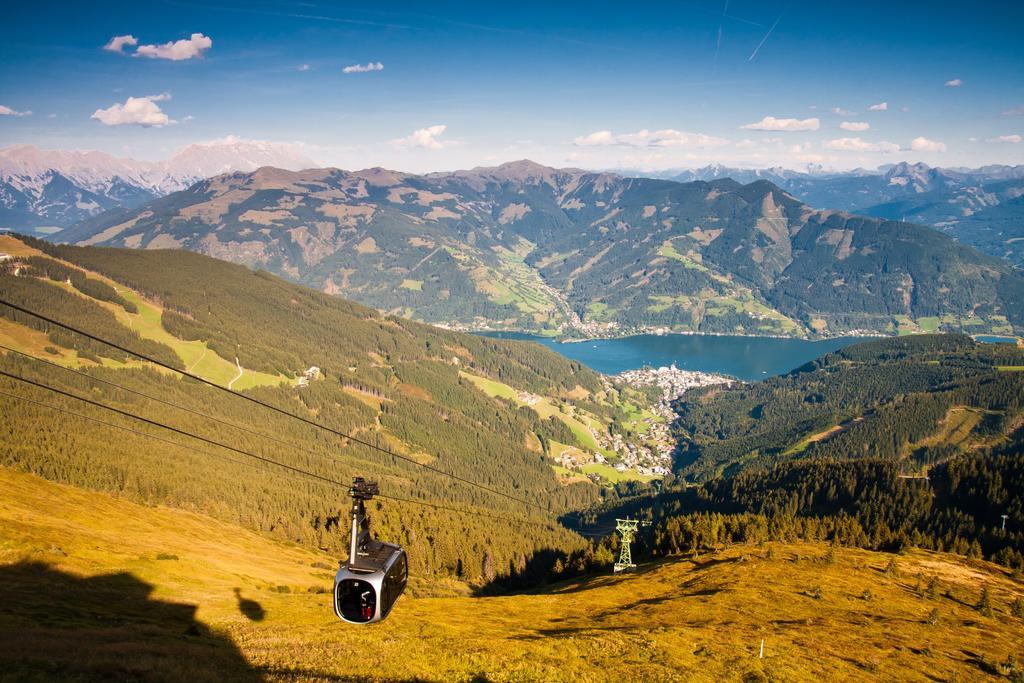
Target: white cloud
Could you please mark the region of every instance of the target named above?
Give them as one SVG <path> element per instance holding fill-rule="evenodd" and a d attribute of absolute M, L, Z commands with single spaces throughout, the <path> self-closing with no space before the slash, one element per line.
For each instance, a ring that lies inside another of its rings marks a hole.
<path fill-rule="evenodd" d="M 612 144 L 618 144 L 615 140 L 615 136 L 611 134 L 611 130 L 599 130 L 587 135 L 582 135 L 572 140 L 573 144 L 583 147 L 588 147 Z"/>
<path fill-rule="evenodd" d="M 370 72 L 381 71 L 385 68 L 381 62 L 370 62 L 364 65 L 356 64 L 347 66 L 342 69 L 343 73 L 347 74 L 356 73 L 365 73 Z"/>
<path fill-rule="evenodd" d="M 190 38 L 166 43 L 159 45 L 139 45 L 133 55 L 151 58 L 179 61 L 202 57 L 204 51 L 212 47 L 212 39 L 200 33 L 193 33 Z"/>
<path fill-rule="evenodd" d="M 946 147 L 945 143 L 930 140 L 924 137 L 917 137 L 911 141 L 911 149 L 915 151 L 932 152 L 946 152 Z"/>
<path fill-rule="evenodd" d="M 989 139 L 990 142 L 1013 143 L 1019 143 L 1024 141 L 1024 137 L 1018 134 L 1013 134 L 1009 135 L 1005 135 L 994 138 Z"/>
<path fill-rule="evenodd" d="M 408 136 L 390 141 L 392 145 L 405 148 L 411 147 L 415 147 L 427 149 L 440 149 L 446 145 L 454 144 L 450 141 L 442 141 L 437 139 L 446 131 L 447 125 L 440 124 L 424 128 L 418 129 Z"/>
<path fill-rule="evenodd" d="M 765 116 L 761 121 L 740 126 L 742 129 L 751 130 L 777 131 L 786 132 L 813 131 L 820 129 L 820 120 L 816 118 L 803 119 L 803 120 L 790 118 L 786 119 L 780 119 L 770 116 Z"/>
<path fill-rule="evenodd" d="M 673 129 L 665 129 L 654 131 L 644 129 L 637 132 L 615 135 L 609 130 L 598 131 L 585 136 L 579 136 L 574 139 L 574 144 L 578 146 L 610 146 L 617 145 L 641 148 L 660 147 L 718 147 L 730 144 L 728 140 L 703 134 L 683 132 Z"/>
<path fill-rule="evenodd" d="M 160 108 L 156 103 L 170 99 L 170 94 L 164 93 L 159 95 L 139 97 L 129 97 L 124 104 L 116 103 L 105 109 L 97 109 L 90 117 L 108 126 L 127 125 L 137 125 L 145 127 L 161 127 L 175 122 L 170 119 Z"/>
<path fill-rule="evenodd" d="M 855 122 L 843 121 L 840 125 L 841 129 L 852 132 L 862 132 L 867 130 L 870 128 L 870 124 L 866 122 Z"/>
<path fill-rule="evenodd" d="M 888 108 L 888 102 L 883 102 L 875 104 L 869 106 L 869 111 L 886 111 Z"/>
<path fill-rule="evenodd" d="M 958 78 L 945 82 L 945 87 L 959 87 L 963 85 L 963 80 Z"/>
<path fill-rule="evenodd" d="M 899 145 L 888 141 L 872 142 L 866 141 L 859 137 L 846 137 L 828 141 L 825 146 L 829 149 L 838 151 L 867 152 L 894 153 L 900 151 Z"/>
<path fill-rule="evenodd" d="M 126 46 L 134 46 L 138 44 L 138 40 L 132 35 L 128 34 L 129 35 L 117 36 L 113 36 L 110 40 L 103 48 L 105 50 L 119 53 L 123 53 L 123 48 Z"/>
<path fill-rule="evenodd" d="M 9 107 L 4 105 L 0 105 L 0 116 L 6 116 L 23 117 L 32 115 L 32 111 L 29 110 L 25 111 L 18 111 Z"/>
<path fill-rule="evenodd" d="M 747 139 L 743 139 L 735 143 L 735 147 L 738 149 L 750 149 L 756 147 L 756 143 L 754 141 Z"/>
<path fill-rule="evenodd" d="M 596 146 L 613 145 L 617 144 L 616 138 L 609 129 L 595 132 L 585 136 L 579 136 L 574 139 L 574 144 L 578 146 Z"/>
<path fill-rule="evenodd" d="M 298 71 L 302 72 L 306 72 L 311 70 L 311 66 L 308 64 L 303 64 L 298 67 Z"/>
<path fill-rule="evenodd" d="M 1024 116 L 1024 105 L 1021 105 L 1002 112 L 1002 116 Z"/>
<path fill-rule="evenodd" d="M 852 116 L 856 114 L 856 112 L 851 111 L 841 108 L 837 106 L 830 109 L 830 112 L 838 116 Z"/>

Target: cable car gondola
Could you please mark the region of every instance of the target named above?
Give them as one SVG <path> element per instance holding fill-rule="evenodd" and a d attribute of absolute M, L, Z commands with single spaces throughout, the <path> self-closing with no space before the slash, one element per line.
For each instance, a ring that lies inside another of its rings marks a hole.
<path fill-rule="evenodd" d="M 387 617 L 398 598 L 405 589 L 408 576 L 408 565 L 405 551 L 398 545 L 382 542 L 370 537 L 370 523 L 365 511 L 365 502 L 380 493 L 378 483 L 355 477 L 350 492 L 353 500 L 352 507 L 351 536 L 348 562 L 340 562 L 334 585 L 334 606 L 337 617 L 349 623 L 364 624 L 381 621 Z"/>

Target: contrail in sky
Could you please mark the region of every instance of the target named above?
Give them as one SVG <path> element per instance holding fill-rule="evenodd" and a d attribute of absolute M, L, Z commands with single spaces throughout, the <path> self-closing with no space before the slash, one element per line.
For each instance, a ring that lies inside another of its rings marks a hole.
<path fill-rule="evenodd" d="M 754 50 L 748 60 L 751 61 L 755 58 L 761 48 L 765 43 L 780 22 L 788 7 L 788 3 L 776 20 L 769 29 L 761 41 Z"/>
<path fill-rule="evenodd" d="M 720 51 L 723 28 L 722 22 L 720 21 L 717 34 L 716 46 L 713 61 L 713 74 L 717 74 L 717 63 Z M 723 21 L 727 14 L 730 0 L 725 0 L 724 6 L 722 14 Z"/>
<path fill-rule="evenodd" d="M 736 21 L 756 27 L 763 28 L 763 25 L 753 21 L 739 17 L 730 15 L 723 13 L 723 16 L 728 19 Z M 680 2 L 681 5 L 689 8 L 709 13 L 715 12 L 717 14 L 715 11 L 706 7 L 687 2 Z"/>

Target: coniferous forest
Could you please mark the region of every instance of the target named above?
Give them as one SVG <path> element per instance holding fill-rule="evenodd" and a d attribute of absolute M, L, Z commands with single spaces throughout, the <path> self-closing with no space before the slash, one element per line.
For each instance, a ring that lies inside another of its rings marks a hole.
<path fill-rule="evenodd" d="M 0 305 L 1 320 L 46 335 L 34 351 L 51 365 L 10 352 L 0 355 L 0 370 L 100 402 L 331 480 L 316 480 L 35 387 L 3 377 L 4 430 L 2 463 L 54 479 L 143 500 L 197 510 L 296 542 L 339 550 L 347 543 L 347 485 L 355 475 L 379 478 L 384 495 L 409 501 L 381 499 L 372 503 L 374 528 L 380 537 L 407 545 L 415 572 L 478 580 L 485 575 L 484 561 L 506 573 L 523 564 L 540 547 L 582 548 L 583 540 L 557 523 L 553 514 L 587 507 L 613 492 L 588 483 L 558 484 L 540 445 L 565 434 L 531 410 L 491 399 L 458 374 L 462 369 L 547 395 L 603 390 L 597 374 L 540 347 L 445 331 L 400 319 L 284 282 L 276 277 L 187 252 L 152 252 L 61 247 L 26 238 L 27 243 L 49 254 L 20 259 L 0 273 L 0 297 L 184 370 L 184 364 L 169 345 L 202 340 L 207 351 L 278 380 L 245 390 L 254 397 L 396 454 L 388 455 L 132 359 L 122 352 Z M 117 319 L 113 306 L 133 314 L 132 305 L 114 290 L 135 292 L 162 306 L 167 343 L 144 338 Z M 300 388 L 292 380 L 314 365 L 321 377 Z M 474 488 L 449 478 L 445 472 L 482 485 Z"/>
<path fill-rule="evenodd" d="M 658 494 L 644 493 L 606 503 L 606 509 L 589 512 L 587 523 L 613 525 L 616 517 L 636 517 L 653 523 L 639 534 L 635 555 L 648 558 L 705 552 L 732 544 L 800 540 L 826 541 L 839 545 L 891 551 L 916 547 L 987 559 L 1024 571 L 1024 350 L 1007 344 L 980 344 L 962 335 L 933 335 L 869 341 L 829 354 L 784 376 L 723 390 L 716 388 L 691 390 L 679 401 L 677 478 Z M 560 560 L 559 568 L 574 567 L 580 572 L 600 570 L 602 562 L 590 562 L 592 551 L 583 562 L 580 552 Z M 529 579 L 536 582 L 565 574 L 540 566 Z"/>
<path fill-rule="evenodd" d="M 677 402 L 675 476 L 658 487 L 557 482 L 549 465 L 547 444 L 577 439 L 564 423 L 479 391 L 459 373 L 467 371 L 540 394 L 569 396 L 617 426 L 623 415 L 603 398 L 606 385 L 596 373 L 537 346 L 445 331 L 389 316 L 255 272 L 187 252 L 117 250 L 60 246 L 25 238 L 27 248 L 41 252 L 7 263 L 0 278 L 1 297 L 35 311 L 59 312 L 59 320 L 180 369 L 187 369 L 176 348 L 190 343 L 270 379 L 244 390 L 248 395 L 356 438 L 346 439 L 223 393 L 2 305 L 5 323 L 43 337 L 29 353 L 0 355 L 1 371 L 170 425 L 177 434 L 8 377 L 1 378 L 5 410 L 3 464 L 54 479 L 142 500 L 196 510 L 302 544 L 343 552 L 347 537 L 345 486 L 356 474 L 378 478 L 387 497 L 371 504 L 376 532 L 409 548 L 414 570 L 508 588 L 608 569 L 619 547 L 614 518 L 637 515 L 654 523 L 640 534 L 633 554 L 641 558 L 700 552 L 729 544 L 800 538 L 889 551 L 914 546 L 988 558 L 1014 568 L 1024 565 L 1021 499 L 1024 483 L 1021 427 L 1024 353 L 1011 345 L 980 345 L 964 335 L 939 335 L 873 340 L 837 351 L 784 375 L 752 384 L 691 390 Z M 137 301 L 160 306 L 162 337 L 140 334 Z M 313 365 L 319 377 L 299 388 L 295 379 Z M 447 473 L 482 485 L 466 487 Z"/>

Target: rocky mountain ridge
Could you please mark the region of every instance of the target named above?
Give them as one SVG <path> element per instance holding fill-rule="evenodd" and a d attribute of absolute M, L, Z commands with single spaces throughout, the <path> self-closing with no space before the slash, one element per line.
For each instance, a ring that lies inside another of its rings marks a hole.
<path fill-rule="evenodd" d="M 60 235 L 67 242 L 141 248 L 183 248 L 279 273 L 299 282 L 407 317 L 459 327 L 532 330 L 552 334 L 602 335 L 652 330 L 814 336 L 866 331 L 887 333 L 937 329 L 1012 332 L 1024 323 L 1024 279 L 1004 263 L 978 253 L 933 230 L 907 223 L 814 209 L 765 179 L 743 185 L 731 179 L 687 183 L 547 167 L 524 160 L 495 167 L 420 176 L 377 168 L 353 172 L 336 169 L 309 169 L 297 172 L 273 168 L 216 176 L 131 211 L 112 212 L 80 224 Z"/>
<path fill-rule="evenodd" d="M 977 249 L 994 256 L 1007 259 L 1018 266 L 1024 265 L 1024 215 L 1021 203 L 1024 192 L 1024 165 L 990 165 L 974 169 L 931 167 L 922 163 L 901 162 L 882 166 L 875 170 L 859 169 L 842 172 L 826 171 L 820 168 L 797 171 L 782 168 L 746 169 L 713 165 L 691 170 L 662 172 L 652 175 L 680 181 L 711 180 L 727 177 L 746 183 L 766 178 L 810 206 L 846 211 L 893 220 L 904 220 L 934 227 Z"/>

